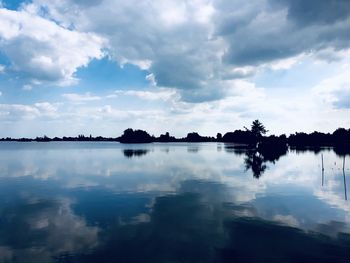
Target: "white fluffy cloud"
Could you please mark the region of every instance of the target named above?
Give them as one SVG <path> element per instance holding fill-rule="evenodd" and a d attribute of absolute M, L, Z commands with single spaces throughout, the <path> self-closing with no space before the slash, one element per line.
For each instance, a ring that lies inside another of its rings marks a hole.
<path fill-rule="evenodd" d="M 32 119 L 39 115 L 40 113 L 38 109 L 34 107 L 26 105 L 14 104 L 0 104 L 0 118 L 9 120 L 14 119 L 22 118 L 27 119 Z"/>
<path fill-rule="evenodd" d="M 325 79 L 315 87 L 313 88 L 313 92 L 322 99 L 324 103 L 332 106 L 338 109 L 350 109 L 350 83 L 349 72 L 350 66 L 344 66 L 338 73 L 330 77 Z"/>
<path fill-rule="evenodd" d="M 11 121 L 30 120 L 47 117 L 52 118 L 58 117 L 57 116 L 58 105 L 47 102 L 40 102 L 33 105 L 15 104 L 0 104 L 0 120 L 5 121 Z"/>
<path fill-rule="evenodd" d="M 160 100 L 167 101 L 175 99 L 180 99 L 178 98 L 176 90 L 172 89 L 158 89 L 154 90 L 117 90 L 112 94 L 108 95 L 107 98 L 115 98 L 121 96 L 133 96 L 139 98 L 143 100 L 153 101 Z"/>
<path fill-rule="evenodd" d="M 293 66 L 304 54 L 321 52 L 324 57 L 324 50 L 329 50 L 334 54 L 350 46 L 350 38 L 345 34 L 350 22 L 350 16 L 344 11 L 349 9 L 350 4 L 343 0 L 334 1 L 329 11 L 327 1 L 316 2 L 261 0 L 252 3 L 240 0 L 228 1 L 197 0 L 193 1 L 183 0 L 150 1 L 92 0 L 87 1 L 73 0 L 35 0 L 31 3 L 23 5 L 21 11 L 12 11 L 1 9 L 0 18 L 5 25 L 0 32 L 4 42 L 2 47 L 16 69 L 40 81 L 53 80 L 67 85 L 75 81 L 74 74 L 79 67 L 86 66 L 91 59 L 103 57 L 103 46 L 111 58 L 117 60 L 120 64 L 131 63 L 148 70 L 157 86 L 177 89 L 184 101 L 199 102 L 221 99 L 230 93 L 227 80 L 250 77 L 261 67 L 276 70 L 287 69 Z"/>
<path fill-rule="evenodd" d="M 32 4 L 27 5 L 26 9 L 36 14 L 44 14 L 44 18 L 56 20 L 60 26 L 71 26 L 79 32 L 92 32 L 108 40 L 108 54 L 120 63 L 131 63 L 150 71 L 154 82 L 158 87 L 176 88 L 184 101 L 199 102 L 214 100 L 226 97 L 232 87 L 225 81 L 240 78 L 249 78 L 260 68 L 276 70 L 290 69 L 306 53 L 323 53 L 327 50 L 336 55 L 339 50 L 348 49 L 350 40 L 345 33 L 350 23 L 350 16 L 343 10 L 348 10 L 350 5 L 342 0 L 335 0 L 329 13 L 327 1 L 316 2 L 261 0 L 252 3 L 240 0 L 228 1 L 197 0 L 193 1 L 183 0 L 149 1 L 93 0 L 89 1 L 71 0 L 58 1 L 34 0 Z M 332 59 L 327 56 L 323 59 Z"/>
<path fill-rule="evenodd" d="M 67 26 L 72 25 L 78 32 L 92 32 L 108 40 L 108 52 L 112 59 L 117 60 L 120 64 L 131 63 L 148 70 L 153 74 L 154 82 L 160 87 L 175 88 L 179 90 L 184 100 L 189 101 L 203 101 L 217 99 L 223 97 L 226 92 L 220 76 L 225 70 L 221 62 L 224 46 L 221 38 L 213 38 L 213 26 L 211 20 L 215 11 L 211 0 L 181 1 L 168 0 L 159 2 L 145 1 L 121 1 L 117 0 L 93 1 L 84 2 L 71 0 L 63 1 L 44 1 L 38 0 L 26 7 L 36 13 L 40 13 L 43 7 L 46 11 L 45 17 L 56 20 L 60 25 Z"/>
<path fill-rule="evenodd" d="M 102 50 L 105 43 L 104 39 L 92 33 L 82 33 L 65 28 L 36 14 L 31 13 L 27 10 L 14 11 L 0 8 L 0 40 L 1 38 L 0 47 L 2 51 L 10 60 L 12 70 L 17 72 L 22 76 L 32 81 L 41 82 L 48 82 L 63 85 L 68 85 L 77 81 L 74 75 L 78 67 L 86 66 L 94 58 L 99 59 L 104 55 Z"/>
<path fill-rule="evenodd" d="M 62 95 L 64 98 L 72 102 L 78 103 L 82 103 L 92 101 L 100 100 L 101 98 L 97 96 L 92 95 L 92 94 L 88 92 L 84 94 L 70 93 L 66 93 Z"/>

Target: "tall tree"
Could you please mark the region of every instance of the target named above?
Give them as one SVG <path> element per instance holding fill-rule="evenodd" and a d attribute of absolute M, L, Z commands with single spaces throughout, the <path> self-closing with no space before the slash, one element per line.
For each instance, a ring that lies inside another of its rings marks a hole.
<path fill-rule="evenodd" d="M 251 130 L 250 130 L 256 139 L 259 140 L 263 137 L 262 136 L 268 132 L 263 124 L 258 120 L 254 120 L 252 123 L 251 128 Z"/>

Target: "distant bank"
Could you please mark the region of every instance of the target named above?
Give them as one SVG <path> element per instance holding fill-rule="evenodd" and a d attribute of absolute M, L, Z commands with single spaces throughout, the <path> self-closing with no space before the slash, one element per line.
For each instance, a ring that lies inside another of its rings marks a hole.
<path fill-rule="evenodd" d="M 297 132 L 288 136 L 284 135 L 277 136 L 273 135 L 266 136 L 267 131 L 264 126 L 259 120 L 255 120 L 252 124 L 250 129 L 246 128 L 243 130 L 236 130 L 225 134 L 217 133 L 216 137 L 206 136 L 202 136 L 195 132 L 188 133 L 186 137 L 180 138 L 176 138 L 168 133 L 163 134 L 158 137 L 154 136 L 143 130 L 134 130 L 130 128 L 125 130 L 121 136 L 117 137 L 105 137 L 99 136 L 95 137 L 91 136 L 80 135 L 76 137 L 57 137 L 51 138 L 46 136 L 33 138 L 1 138 L 0 141 L 33 142 L 69 141 L 96 141 L 98 142 L 105 141 L 125 143 L 141 143 L 164 142 L 217 142 L 234 143 L 247 144 L 247 145 L 264 147 L 279 148 L 285 145 L 296 148 L 311 147 L 335 147 L 350 148 L 350 129 L 340 128 L 336 129 L 333 133 L 322 133 L 317 131 L 310 133 Z"/>

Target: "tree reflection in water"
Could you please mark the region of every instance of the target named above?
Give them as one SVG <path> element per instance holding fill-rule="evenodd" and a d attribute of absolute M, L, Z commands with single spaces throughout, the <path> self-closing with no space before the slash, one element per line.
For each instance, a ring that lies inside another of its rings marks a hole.
<path fill-rule="evenodd" d="M 244 159 L 246 171 L 251 170 L 255 178 L 260 178 L 263 174 L 267 168 L 266 162 L 263 155 L 256 150 L 248 150 L 246 154 L 245 161 Z"/>
<path fill-rule="evenodd" d="M 146 155 L 149 151 L 149 149 L 124 149 L 123 152 L 124 156 L 127 158 L 140 157 Z"/>
<path fill-rule="evenodd" d="M 269 143 L 260 143 L 256 147 L 252 147 L 248 145 L 225 144 L 225 150 L 228 152 L 232 152 L 239 155 L 245 155 L 244 162 L 245 167 L 246 171 L 250 170 L 255 178 L 260 178 L 264 173 L 268 167 L 267 163 L 271 163 L 274 164 L 281 157 L 287 154 L 288 150 L 287 145 L 272 145 Z"/>

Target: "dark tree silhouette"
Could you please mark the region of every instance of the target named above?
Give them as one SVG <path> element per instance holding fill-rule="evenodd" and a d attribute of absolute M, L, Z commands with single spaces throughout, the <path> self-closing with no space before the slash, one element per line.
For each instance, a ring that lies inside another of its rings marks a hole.
<path fill-rule="evenodd" d="M 152 138 L 146 131 L 140 130 L 134 130 L 130 128 L 128 129 L 126 129 L 123 134 L 119 139 L 121 143 L 149 143 L 155 140 Z"/>
<path fill-rule="evenodd" d="M 210 140 L 206 137 L 200 136 L 198 133 L 194 132 L 190 133 L 188 133 L 185 139 L 186 142 L 204 142 Z"/>
<path fill-rule="evenodd" d="M 185 138 L 177 138 L 171 135 L 167 132 L 157 137 L 149 135 L 146 131 L 129 129 L 125 130 L 122 136 L 118 137 L 86 136 L 81 134 L 76 137 L 68 137 L 64 136 L 61 138 L 57 137 L 51 138 L 46 136 L 33 138 L 14 138 L 8 137 L 4 138 L 0 138 L 0 141 L 36 142 L 65 141 L 106 141 L 126 143 L 140 143 L 163 142 L 218 142 L 244 144 L 251 148 L 257 148 L 264 156 L 268 156 L 270 160 L 276 159 L 275 157 L 285 153 L 288 148 L 299 151 L 310 150 L 315 151 L 319 151 L 326 147 L 332 147 L 340 155 L 350 155 L 350 129 L 339 128 L 332 133 L 324 133 L 315 131 L 311 133 L 297 132 L 288 136 L 283 135 L 279 136 L 272 135 L 266 136 L 268 129 L 257 119 L 252 122 L 250 129 L 244 127 L 246 130 L 236 130 L 232 132 L 228 132 L 223 135 L 218 132 L 216 137 L 206 136 L 202 136 L 195 132 L 189 133 Z"/>
<path fill-rule="evenodd" d="M 263 124 L 258 120 L 254 120 L 251 125 L 251 129 L 244 127 L 247 130 L 243 131 L 241 130 L 236 130 L 233 132 L 229 132 L 224 135 L 222 139 L 223 142 L 228 142 L 243 143 L 252 145 L 256 145 L 257 143 L 262 141 L 264 135 L 268 132 Z"/>
<path fill-rule="evenodd" d="M 222 141 L 225 142 L 241 143 L 248 144 L 254 144 L 255 139 L 254 138 L 252 134 L 249 130 L 244 131 L 240 130 L 237 130 L 233 132 L 228 132 L 223 136 Z"/>
<path fill-rule="evenodd" d="M 157 142 L 176 142 L 177 139 L 173 136 L 170 136 L 169 132 L 164 133 L 166 134 L 162 134 L 157 138 L 156 139 Z"/>
<path fill-rule="evenodd" d="M 252 123 L 250 131 L 256 139 L 258 141 L 260 141 L 264 134 L 265 135 L 268 131 L 263 124 L 258 120 L 254 120 Z"/>

